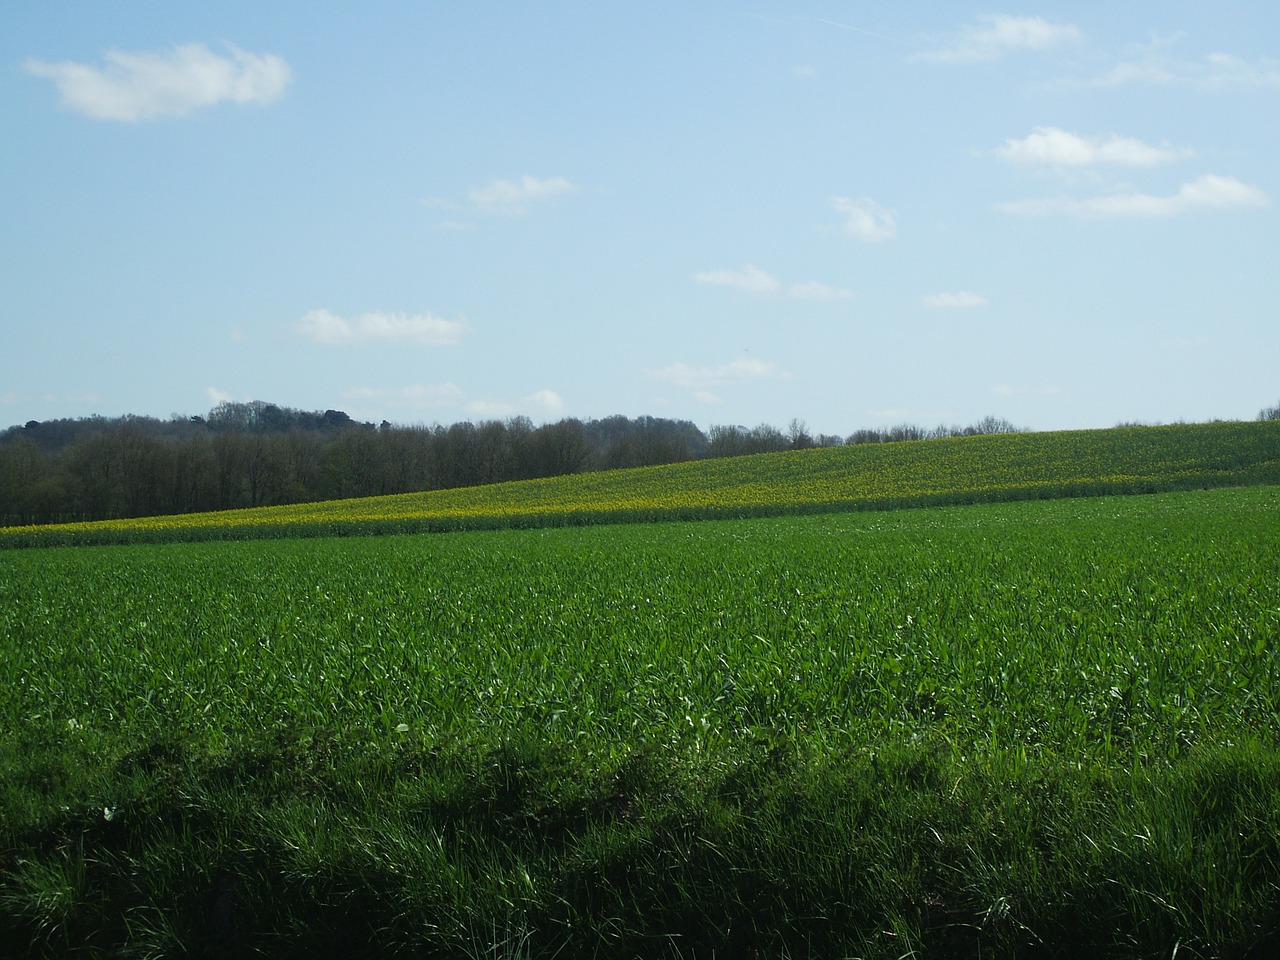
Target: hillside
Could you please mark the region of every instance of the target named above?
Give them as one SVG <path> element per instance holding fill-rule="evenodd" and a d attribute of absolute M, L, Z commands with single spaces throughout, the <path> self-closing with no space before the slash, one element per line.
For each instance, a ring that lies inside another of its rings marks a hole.
<path fill-rule="evenodd" d="M 1280 482 L 1280 421 L 1257 421 L 980 436 L 826 448 L 602 472 L 421 493 L 154 518 L 0 529 L 0 546 L 367 534 L 743 516 L 912 507 L 1025 499 L 1139 493 Z"/>

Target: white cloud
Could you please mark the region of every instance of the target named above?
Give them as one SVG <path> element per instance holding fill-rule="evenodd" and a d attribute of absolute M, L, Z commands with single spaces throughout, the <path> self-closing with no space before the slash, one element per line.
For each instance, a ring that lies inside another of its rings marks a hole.
<path fill-rule="evenodd" d="M 693 278 L 696 282 L 713 285 L 726 286 L 750 293 L 761 294 L 772 294 L 780 291 L 780 283 L 776 278 L 751 264 L 749 264 L 738 270 L 726 269 L 697 273 Z"/>
<path fill-rule="evenodd" d="M 354 320 L 348 320 L 325 309 L 309 311 L 295 326 L 296 333 L 319 344 L 342 345 L 375 342 L 427 346 L 447 345 L 457 343 L 468 328 L 463 321 L 450 321 L 430 313 L 414 315 L 376 312 L 365 313 Z"/>
<path fill-rule="evenodd" d="M 656 379 L 668 382 L 680 388 L 703 392 L 712 387 L 726 386 L 767 379 L 789 379 L 790 373 L 779 369 L 773 362 L 750 359 L 740 359 L 715 367 L 694 367 L 684 363 L 675 363 L 656 371 L 648 371 L 648 375 Z"/>
<path fill-rule="evenodd" d="M 923 296 L 921 302 L 927 309 L 970 309 L 986 306 L 989 302 L 986 297 L 969 291 L 946 292 Z"/>
<path fill-rule="evenodd" d="M 225 101 L 240 103 L 269 103 L 279 98 L 293 77 L 286 60 L 274 54 L 256 55 L 228 44 L 228 55 L 217 55 L 202 43 L 188 43 L 158 53 L 132 53 L 113 49 L 105 54 L 105 67 L 67 61 L 50 63 L 30 58 L 24 65 L 28 73 L 54 80 L 65 106 L 93 118 L 130 122 L 166 116 L 183 116 L 196 109 Z"/>
<path fill-rule="evenodd" d="M 1009 139 L 1004 146 L 995 151 L 996 155 L 1009 162 L 1020 164 L 1043 164 L 1066 167 L 1081 167 L 1099 164 L 1112 164 L 1126 166 L 1149 167 L 1169 162 L 1181 156 L 1182 152 L 1169 147 L 1156 147 L 1134 138 L 1116 136 L 1089 139 L 1054 127 L 1040 127 L 1023 139 Z"/>
<path fill-rule="evenodd" d="M 1064 215 L 1086 220 L 1113 219 L 1129 217 L 1170 217 L 1197 210 L 1221 210 L 1266 207 L 1270 202 L 1269 197 L 1256 187 L 1244 183 L 1235 178 L 1208 174 L 1181 186 L 1176 195 L 1158 196 L 1135 192 L 1120 193 L 1081 200 L 1067 197 L 1034 199 L 998 204 L 997 209 L 1004 213 L 1023 216 Z"/>
<path fill-rule="evenodd" d="M 483 213 L 516 216 L 526 213 L 531 204 L 548 200 L 575 191 L 577 186 L 562 177 L 540 179 L 526 175 L 516 181 L 499 179 L 471 192 L 469 197 Z"/>
<path fill-rule="evenodd" d="M 216 387 L 211 386 L 206 388 L 206 394 L 210 403 L 216 406 L 225 402 L 231 402 L 233 398 L 231 395 Z"/>
<path fill-rule="evenodd" d="M 1067 42 L 1076 41 L 1082 38 L 1082 32 L 1074 25 L 1054 23 L 1037 17 L 1024 17 L 1005 15 L 986 15 L 978 17 L 979 23 L 966 28 L 952 44 L 942 49 L 915 54 L 908 60 L 944 63 L 964 63 L 995 60 L 1007 51 L 1026 50 L 1042 50 Z"/>
<path fill-rule="evenodd" d="M 852 291 L 836 286 L 816 281 L 810 281 L 805 283 L 793 284 L 790 288 L 790 294 L 793 298 L 809 300 L 831 301 L 851 299 L 854 295 Z"/>
<path fill-rule="evenodd" d="M 844 215 L 846 219 L 844 230 L 849 235 L 866 242 L 878 242 L 894 238 L 896 234 L 896 214 L 867 198 L 855 199 L 847 197 L 833 197 L 832 202 L 836 211 Z"/>

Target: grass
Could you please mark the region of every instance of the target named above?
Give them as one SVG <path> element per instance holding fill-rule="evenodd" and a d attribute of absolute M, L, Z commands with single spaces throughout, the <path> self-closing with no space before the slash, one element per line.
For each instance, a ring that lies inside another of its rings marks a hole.
<path fill-rule="evenodd" d="M 1280 657 L 1280 488 L 1253 488 L 885 512 L 392 537 L 38 549 L 0 553 L 0 956 L 750 956 L 1245 956 L 1280 946 Z"/>
<path fill-rule="evenodd" d="M 176 746 L 120 759 L 112 821 L 96 805 L 29 835 L 30 850 L 5 886 L 10 955 L 64 955 L 258 951 L 279 956 L 410 955 L 463 956 L 519 948 L 534 956 L 764 955 L 769 956 L 1033 955 L 1052 956 L 1237 956 L 1275 944 L 1276 754 L 1253 745 L 1198 750 L 1174 766 L 1136 768 L 990 757 L 966 762 L 929 745 L 818 756 L 777 744 L 702 764 L 641 753 L 587 778 L 548 746 L 513 740 L 487 751 L 439 752 L 411 744 L 377 755 L 324 740 L 284 738 L 210 760 Z"/>

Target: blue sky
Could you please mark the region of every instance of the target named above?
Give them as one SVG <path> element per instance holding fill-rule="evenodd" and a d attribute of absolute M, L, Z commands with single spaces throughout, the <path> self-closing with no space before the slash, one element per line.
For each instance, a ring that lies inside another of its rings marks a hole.
<path fill-rule="evenodd" d="M 815 433 L 903 423 L 964 425 L 990 413 L 1037 430 L 1254 416 L 1280 399 L 1280 8 L 1262 0 L 1058 3 L 992 7 L 953 3 L 256 3 L 6 3 L 0 42 L 4 136 L 0 146 L 0 425 L 87 415 L 202 413 L 221 400 L 258 400 L 400 423 L 650 414 L 713 424 L 805 421 Z"/>

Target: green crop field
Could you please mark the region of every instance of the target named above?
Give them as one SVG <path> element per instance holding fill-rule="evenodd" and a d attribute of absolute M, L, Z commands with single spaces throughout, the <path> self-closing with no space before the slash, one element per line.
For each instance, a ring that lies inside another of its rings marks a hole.
<path fill-rule="evenodd" d="M 0 956 L 833 957 L 1246 957 L 1280 950 L 1280 487 L 1260 486 L 901 510 L 386 536 L 48 547 L 0 553 Z M 1275 433 L 1258 432 L 1247 456 L 1185 428 L 1202 446 L 1127 443 L 1153 465 L 1137 484 L 1164 487 L 1270 475 Z M 828 491 L 850 473 L 847 450 L 743 460 L 739 487 L 758 470 L 757 507 L 786 487 Z M 593 484 L 648 484 L 639 500 L 692 495 L 680 469 L 574 478 L 579 504 Z M 947 464 L 1004 447 L 885 445 L 860 482 L 908 483 L 887 464 L 934 448 Z M 1036 490 L 1037 468 L 1026 466 L 999 489 Z M 1059 493 L 1071 457 L 1044 472 Z M 943 496 L 942 469 L 914 484 Z M 515 494 L 496 487 L 491 516 Z"/>

